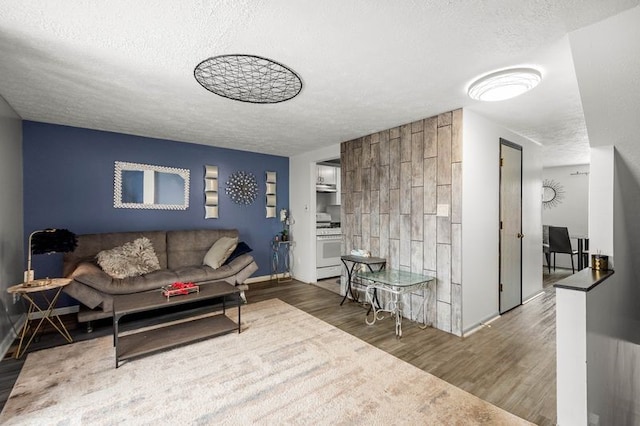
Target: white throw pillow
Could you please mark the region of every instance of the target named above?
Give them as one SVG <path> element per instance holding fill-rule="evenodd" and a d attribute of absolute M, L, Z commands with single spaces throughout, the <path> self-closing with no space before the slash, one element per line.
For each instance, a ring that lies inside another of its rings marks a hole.
<path fill-rule="evenodd" d="M 214 269 L 216 269 L 220 267 L 232 253 L 236 248 L 238 241 L 238 237 L 221 237 L 211 247 L 206 254 L 203 260 L 203 264 L 209 266 Z"/>
<path fill-rule="evenodd" d="M 137 276 L 160 269 L 160 265 L 152 244 L 150 240 L 144 236 L 135 240 L 109 250 L 103 250 L 96 255 L 97 262 L 102 269 L 108 274 L 114 278 L 120 279 L 130 277 Z"/>

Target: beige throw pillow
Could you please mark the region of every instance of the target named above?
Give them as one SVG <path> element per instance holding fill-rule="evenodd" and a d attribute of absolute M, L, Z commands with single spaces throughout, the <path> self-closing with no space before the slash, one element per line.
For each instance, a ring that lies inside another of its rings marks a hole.
<path fill-rule="evenodd" d="M 221 237 L 213 244 L 204 257 L 203 264 L 209 266 L 214 269 L 218 269 L 234 251 L 238 242 L 238 238 L 226 237 Z"/>
<path fill-rule="evenodd" d="M 97 262 L 102 269 L 108 274 L 114 278 L 120 279 L 130 277 L 137 276 L 160 269 L 160 265 L 152 244 L 148 238 L 143 237 L 127 243 L 109 250 L 103 250 L 96 255 Z"/>

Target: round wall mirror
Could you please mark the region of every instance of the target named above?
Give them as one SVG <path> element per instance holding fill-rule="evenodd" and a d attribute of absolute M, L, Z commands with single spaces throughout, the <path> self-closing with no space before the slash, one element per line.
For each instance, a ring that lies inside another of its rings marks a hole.
<path fill-rule="evenodd" d="M 564 192 L 563 188 L 561 184 L 553 180 L 545 179 L 543 182 L 542 203 L 544 208 L 551 208 L 556 206 L 561 203 L 564 197 Z"/>
<path fill-rule="evenodd" d="M 554 200 L 554 199 L 557 195 L 555 189 L 553 188 L 548 186 L 544 186 L 543 189 L 543 193 L 542 202 L 544 203 L 548 203 Z"/>

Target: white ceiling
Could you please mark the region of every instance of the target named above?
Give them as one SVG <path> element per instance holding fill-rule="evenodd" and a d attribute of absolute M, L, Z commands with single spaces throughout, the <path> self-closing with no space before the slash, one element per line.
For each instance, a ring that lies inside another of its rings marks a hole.
<path fill-rule="evenodd" d="M 298 154 L 464 106 L 544 145 L 544 166 L 589 163 L 587 133 L 567 33 L 638 5 L 639 0 L 566 0 L 562 1 L 490 0 L 481 2 L 362 0 L 280 0 L 273 1 L 243 0 L 208 1 L 124 0 L 3 0 L 0 4 L 0 93 L 23 119 L 162 138 L 286 156 Z M 194 66 L 208 57 L 229 53 L 253 54 L 273 59 L 295 70 L 303 79 L 302 93 L 291 101 L 271 105 L 242 103 L 223 98 L 204 90 L 193 77 Z M 544 75 L 539 87 L 518 98 L 497 103 L 480 103 L 466 97 L 466 87 L 477 76 L 509 66 L 536 66 Z"/>

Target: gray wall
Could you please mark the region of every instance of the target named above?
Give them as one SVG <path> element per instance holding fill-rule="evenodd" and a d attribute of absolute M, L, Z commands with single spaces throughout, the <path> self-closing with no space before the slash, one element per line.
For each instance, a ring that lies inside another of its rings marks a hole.
<path fill-rule="evenodd" d="M 22 160 L 22 122 L 20 118 L 6 101 L 0 95 L 0 265 L 0 305 L 0 353 L 4 354 L 12 339 L 13 333 L 7 313 L 11 316 L 14 323 L 21 312 L 21 304 L 12 304 L 12 297 L 5 291 L 8 287 L 21 282 L 24 268 L 23 235 L 23 183 Z"/>
<path fill-rule="evenodd" d="M 406 297 L 405 302 L 410 308 L 406 315 L 422 320 L 421 303 L 427 298 L 427 321 L 442 330 L 458 335 L 462 335 L 462 264 L 460 240 L 461 236 L 462 162 L 462 110 L 456 110 L 342 143 L 341 147 L 342 209 L 341 215 L 344 240 L 343 252 L 348 253 L 353 249 L 367 249 L 374 256 L 387 258 L 387 267 L 435 276 L 438 280 L 422 295 Z"/>
<path fill-rule="evenodd" d="M 543 207 L 542 214 L 542 221 L 543 225 L 563 226 L 568 228 L 570 235 L 588 235 L 588 214 L 589 208 L 588 204 L 589 190 L 589 165 L 577 165 L 572 166 L 552 167 L 543 169 L 543 179 L 553 180 L 563 188 L 562 200 L 556 206 Z M 569 254 L 559 254 L 556 258 L 556 267 L 572 268 Z M 571 239 L 573 248 L 577 250 L 577 239 Z M 574 263 L 578 259 L 574 255 Z"/>
<path fill-rule="evenodd" d="M 496 124 L 470 109 L 463 109 L 463 155 L 465 159 L 463 171 L 462 216 L 462 249 L 463 267 L 462 272 L 463 290 L 463 332 L 467 333 L 486 321 L 496 317 L 499 312 L 499 239 L 500 137 L 521 146 L 523 163 L 522 176 L 522 231 L 525 236 L 522 240 L 522 297 L 525 301 L 542 291 L 542 268 L 541 257 L 542 235 L 541 211 L 542 153 L 541 146 Z"/>
<path fill-rule="evenodd" d="M 587 302 L 587 388 L 588 408 L 592 421 L 597 417 L 600 424 L 640 424 L 640 261 L 640 227 L 638 223 L 640 207 L 640 121 L 638 117 L 640 106 L 640 6 L 570 34 L 570 39 L 591 146 L 599 151 L 606 146 L 615 146 L 614 161 L 591 165 L 590 213 L 589 226 L 592 246 L 611 251 L 615 274 L 598 288 Z M 594 190 L 594 180 L 611 174 L 615 177 L 607 192 Z M 611 229 L 613 237 L 596 232 L 598 228 Z M 613 200 L 611 209 L 611 192 Z"/>
<path fill-rule="evenodd" d="M 542 243 L 541 208 L 541 179 L 542 167 L 540 146 L 493 123 L 474 112 L 466 109 L 446 113 L 343 143 L 341 147 L 343 189 L 342 220 L 344 240 L 343 253 L 358 248 L 370 250 L 372 255 L 387 258 L 388 267 L 437 276 L 436 284 L 426 292 L 428 320 L 439 329 L 460 335 L 472 330 L 482 322 L 498 315 L 499 139 L 504 138 L 523 146 L 523 234 L 523 301 L 542 291 L 542 266 L 540 262 L 540 248 Z M 423 299 L 418 296 L 405 302 L 411 304 L 414 317 Z"/>

